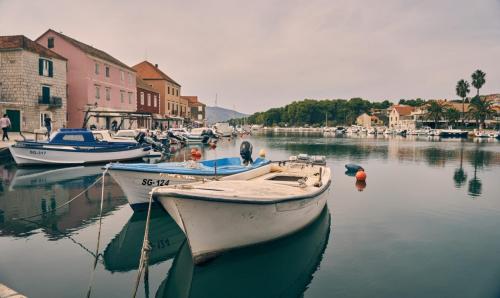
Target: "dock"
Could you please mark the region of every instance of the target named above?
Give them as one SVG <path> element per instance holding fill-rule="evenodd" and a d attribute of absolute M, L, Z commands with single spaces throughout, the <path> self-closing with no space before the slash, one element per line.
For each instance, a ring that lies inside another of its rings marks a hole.
<path fill-rule="evenodd" d="M 27 298 L 27 296 L 25 296 L 19 293 L 12 289 L 11 289 L 4 285 L 0 283 L 0 298 Z"/>

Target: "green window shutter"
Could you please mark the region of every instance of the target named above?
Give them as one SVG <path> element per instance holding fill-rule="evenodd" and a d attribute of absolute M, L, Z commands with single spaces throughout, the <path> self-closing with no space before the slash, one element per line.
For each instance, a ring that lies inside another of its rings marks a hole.
<path fill-rule="evenodd" d="M 48 64 L 49 68 L 48 70 L 49 72 L 49 77 L 53 77 L 53 61 L 48 61 L 49 65 Z"/>
<path fill-rule="evenodd" d="M 39 61 L 39 75 L 43 75 L 43 59 L 40 58 Z"/>

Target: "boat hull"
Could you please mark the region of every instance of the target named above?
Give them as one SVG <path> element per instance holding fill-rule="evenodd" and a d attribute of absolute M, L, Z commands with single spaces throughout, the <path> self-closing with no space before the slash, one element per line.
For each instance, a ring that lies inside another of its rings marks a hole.
<path fill-rule="evenodd" d="M 165 208 L 183 231 L 187 237 L 195 264 L 200 264 L 227 250 L 268 241 L 288 235 L 302 228 L 318 217 L 325 205 L 329 191 L 327 187 L 324 191 L 316 196 L 289 201 L 266 204 L 201 200 L 162 195 L 155 199 Z"/>
<path fill-rule="evenodd" d="M 112 152 L 108 151 L 100 151 L 91 152 L 93 151 L 65 150 L 56 150 L 51 148 L 37 147 L 35 148 L 10 146 L 9 149 L 15 161 L 18 165 L 56 165 L 60 164 L 69 165 L 76 165 L 98 163 L 102 163 L 114 161 L 135 160 L 143 157 L 149 154 L 149 151 L 142 147 L 138 147 L 133 149 L 116 151 Z"/>
<path fill-rule="evenodd" d="M 142 210 L 148 207 L 150 193 L 154 187 L 180 184 L 197 182 L 201 179 L 212 179 L 214 176 L 205 176 L 201 177 L 189 175 L 169 174 L 146 172 L 119 170 L 110 169 L 109 173 L 120 186 L 126 196 L 130 206 L 135 210 Z"/>

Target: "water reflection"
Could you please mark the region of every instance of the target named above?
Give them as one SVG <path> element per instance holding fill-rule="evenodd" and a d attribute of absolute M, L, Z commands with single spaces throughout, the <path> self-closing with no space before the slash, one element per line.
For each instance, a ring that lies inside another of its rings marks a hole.
<path fill-rule="evenodd" d="M 464 152 L 464 148 L 463 144 L 460 148 L 460 163 L 459 168 L 455 169 L 453 179 L 455 182 L 455 186 L 456 188 L 460 188 L 465 182 L 467 178 L 467 173 L 464 171 L 463 166 L 463 158 Z"/>
<path fill-rule="evenodd" d="M 95 221 L 99 212 L 101 196 L 101 182 L 97 183 L 79 198 L 68 204 L 56 210 L 56 206 L 61 206 L 80 193 L 98 179 L 102 172 L 101 166 L 53 168 L 17 168 L 11 165 L 1 165 L 0 170 L 2 174 L 0 194 L 0 236 L 8 236 L 25 237 L 31 235 L 39 228 L 52 240 L 58 239 Z M 107 214 L 126 202 L 123 192 L 111 178 L 106 178 L 104 195 L 103 214 Z M 29 220 L 15 220 L 16 219 L 29 217 Z M 37 214 L 41 216 L 30 217 Z"/>
<path fill-rule="evenodd" d="M 104 252 L 104 265 L 107 270 L 114 272 L 116 271 L 123 272 L 137 269 L 141 251 L 144 234 L 147 215 L 147 211 L 135 212 L 120 232 L 111 241 L 107 246 Z M 159 263 L 174 257 L 185 239 L 184 234 L 170 216 L 161 208 L 153 208 L 150 215 L 149 238 L 152 249 L 149 256 L 149 264 L 151 265 Z"/>
<path fill-rule="evenodd" d="M 159 287 L 156 297 L 176 297 L 180 298 L 189 297 L 301 297 L 313 278 L 313 275 L 318 268 L 327 245 L 330 232 L 330 214 L 326 206 L 320 216 L 310 225 L 304 229 L 288 237 L 265 244 L 232 251 L 225 254 L 202 266 L 194 266 L 187 242 L 184 243 L 177 255 L 167 277 Z"/>

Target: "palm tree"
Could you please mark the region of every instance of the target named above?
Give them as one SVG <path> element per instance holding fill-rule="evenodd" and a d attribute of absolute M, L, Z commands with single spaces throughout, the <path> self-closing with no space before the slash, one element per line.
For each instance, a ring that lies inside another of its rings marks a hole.
<path fill-rule="evenodd" d="M 478 69 L 471 75 L 472 79 L 472 84 L 477 90 L 477 96 L 479 96 L 479 89 L 484 85 L 486 81 L 485 80 L 486 73 Z"/>
<path fill-rule="evenodd" d="M 445 117 L 449 123 L 454 124 L 460 119 L 460 112 L 456 109 L 454 107 L 450 107 L 445 110 Z"/>
<path fill-rule="evenodd" d="M 437 128 L 438 122 L 441 118 L 444 118 L 446 105 L 442 102 L 434 100 L 432 100 L 428 102 L 428 103 L 426 115 L 425 115 L 427 119 L 429 119 L 434 120 L 434 124 L 435 124 L 434 128 Z"/>
<path fill-rule="evenodd" d="M 480 98 L 479 96 L 475 96 L 470 102 L 469 113 L 472 118 L 476 119 L 476 122 L 480 124 L 479 128 L 483 128 L 486 119 L 495 115 L 496 113 L 492 101 L 485 98 Z"/>
<path fill-rule="evenodd" d="M 464 126 L 465 111 L 464 106 L 465 100 L 467 96 L 467 95 L 470 91 L 469 87 L 470 87 L 469 83 L 466 81 L 462 79 L 457 82 L 456 90 L 456 94 L 460 97 L 462 98 L 462 126 Z"/>

